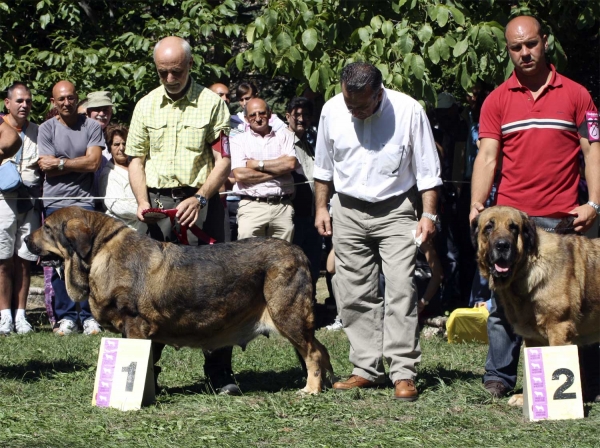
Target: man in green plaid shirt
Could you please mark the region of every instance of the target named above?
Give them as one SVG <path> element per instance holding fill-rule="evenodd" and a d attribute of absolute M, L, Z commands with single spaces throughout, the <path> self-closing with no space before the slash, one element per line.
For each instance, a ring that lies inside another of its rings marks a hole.
<path fill-rule="evenodd" d="M 133 114 L 125 153 L 132 158 L 129 168 L 130 183 L 138 204 L 137 214 L 138 219 L 149 224 L 150 235 L 155 239 L 172 240 L 168 230 L 154 225 L 156 221 L 143 216 L 142 212 L 150 208 L 177 208 L 177 221 L 183 226 L 197 225 L 202 228 L 206 217 L 208 200 L 212 198 L 218 202 L 217 192 L 229 175 L 231 166 L 228 137 L 230 126 L 230 115 L 225 102 L 207 88 L 195 83 L 189 74 L 193 61 L 189 44 L 179 37 L 172 36 L 159 40 L 154 49 L 154 60 L 162 85 L 148 94 L 137 103 Z M 235 383 L 231 365 L 232 347 L 205 353 L 205 374 L 217 392 L 226 394 L 237 395 L 242 393 Z M 164 345 L 153 343 L 154 361 L 158 362 Z M 224 221 L 224 207 L 219 203 L 222 215 Z M 213 216 L 211 207 L 210 222 L 217 217 Z"/>
<path fill-rule="evenodd" d="M 230 115 L 225 103 L 210 90 L 194 82 L 190 75 L 192 61 L 190 45 L 181 38 L 171 36 L 158 42 L 154 51 L 154 59 L 162 85 L 141 99 L 134 110 L 127 143 L 126 154 L 133 157 L 129 169 L 131 186 L 138 203 L 138 220 L 148 222 L 142 215 L 142 211 L 158 205 L 149 203 L 148 192 L 182 200 L 177 205 L 179 222 L 183 225 L 198 224 L 201 228 L 206 215 L 206 201 L 216 194 L 230 172 L 230 161 L 228 141 Z"/>

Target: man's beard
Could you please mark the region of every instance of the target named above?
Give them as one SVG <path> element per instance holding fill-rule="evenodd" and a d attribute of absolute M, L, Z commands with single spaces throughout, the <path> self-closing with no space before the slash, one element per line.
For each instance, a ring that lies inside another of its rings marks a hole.
<path fill-rule="evenodd" d="M 173 88 L 167 84 L 162 83 L 164 87 L 167 92 L 168 93 L 172 95 L 177 95 L 185 91 L 190 83 L 190 78 L 188 75 L 188 78 L 185 83 L 184 85 L 179 84 L 177 85 L 181 87 L 177 90 L 173 90 Z"/>

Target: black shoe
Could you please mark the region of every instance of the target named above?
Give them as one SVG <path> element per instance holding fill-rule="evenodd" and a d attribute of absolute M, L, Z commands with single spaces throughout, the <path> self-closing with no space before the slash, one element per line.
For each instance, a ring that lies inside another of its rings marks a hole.
<path fill-rule="evenodd" d="M 218 374 L 208 375 L 208 381 L 211 387 L 216 394 L 223 395 L 239 396 L 243 394 L 242 393 L 236 382 L 232 372 L 221 372 Z"/>
<path fill-rule="evenodd" d="M 509 390 L 501 381 L 495 380 L 489 380 L 484 382 L 484 386 L 485 390 L 489 393 L 495 398 L 503 398 L 508 394 Z"/>
<path fill-rule="evenodd" d="M 215 389 L 215 392 L 220 395 L 241 396 L 242 394 L 241 390 L 240 389 L 236 384 L 232 383 L 231 384 L 227 384 L 217 389 Z"/>

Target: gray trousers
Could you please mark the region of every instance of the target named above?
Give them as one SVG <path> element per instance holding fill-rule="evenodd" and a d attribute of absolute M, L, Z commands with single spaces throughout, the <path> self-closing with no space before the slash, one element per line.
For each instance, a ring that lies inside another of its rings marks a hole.
<path fill-rule="evenodd" d="M 417 223 L 415 208 L 416 193 L 413 189 L 404 194 L 378 203 L 370 203 L 340 194 L 332 200 L 334 219 L 333 243 L 336 257 L 335 262 L 336 274 L 334 278 L 337 304 L 344 328 L 350 343 L 349 359 L 355 367 L 352 373 L 377 383 L 385 382 L 384 358 L 388 364 L 392 382 L 402 379 L 414 379 L 416 375 L 416 364 L 420 362 L 421 356 L 418 332 L 417 297 L 413 282 L 416 248 L 411 231 L 416 229 Z M 378 283 L 380 268 L 384 274 L 386 281 L 384 298 L 378 297 Z"/>

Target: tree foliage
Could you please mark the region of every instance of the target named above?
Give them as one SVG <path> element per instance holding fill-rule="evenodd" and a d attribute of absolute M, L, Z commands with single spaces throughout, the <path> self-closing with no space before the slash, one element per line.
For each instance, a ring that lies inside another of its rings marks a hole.
<path fill-rule="evenodd" d="M 513 68 L 505 49 L 504 26 L 510 17 L 522 14 L 538 14 L 540 18 L 546 17 L 549 28 L 558 28 L 563 17 L 569 16 L 577 29 L 592 29 L 598 22 L 600 8 L 598 2 L 567 2 L 553 1 L 501 2 L 490 0 L 477 1 L 399 0 L 388 2 L 360 2 L 344 0 L 295 0 L 268 2 L 260 15 L 246 29 L 246 37 L 253 46 L 250 50 L 233 58 L 240 72 L 246 67 L 273 74 L 285 73 L 309 85 L 312 90 L 324 92 L 327 98 L 341 90 L 338 81 L 341 68 L 353 61 L 367 61 L 377 66 L 382 72 L 387 86 L 409 93 L 414 97 L 435 104 L 439 90 L 469 91 L 478 79 L 496 85 L 503 81 Z M 550 34 L 549 56 L 561 71 L 567 63 L 565 52 L 554 34 Z"/>
<path fill-rule="evenodd" d="M 91 91 L 110 90 L 120 118 L 128 121 L 134 103 L 159 84 L 152 58 L 153 47 L 157 40 L 168 35 L 178 35 L 189 40 L 193 48 L 194 75 L 202 81 L 219 78 L 229 74 L 225 65 L 234 38 L 242 39 L 243 27 L 235 22 L 241 2 L 233 0 L 218 2 L 191 0 L 178 1 L 94 0 L 75 2 L 52 0 L 29 1 L 13 0 L 11 7 L 1 1 L 2 19 L 0 27 L 0 43 L 2 47 L 0 88 L 4 89 L 17 79 L 26 82 L 34 91 L 35 115 L 39 118 L 48 108 L 53 84 L 62 79 L 72 80 L 77 87 L 81 97 Z"/>
<path fill-rule="evenodd" d="M 536 14 L 550 31 L 550 58 L 563 71 L 569 55 L 572 62 L 566 70 L 598 94 L 598 30 L 600 3 L 596 1 L 524 0 L 497 1 L 417 0 L 370 1 L 336 0 L 119 0 L 83 0 L 76 2 L 60 0 L 12 0 L 10 4 L 0 0 L 0 44 L 3 50 L 0 59 L 0 90 L 18 79 L 31 85 L 34 94 L 35 118 L 39 120 L 48 108 L 51 86 L 60 79 L 73 80 L 82 95 L 95 90 L 111 90 L 120 121 L 128 121 L 135 102 L 159 84 L 152 59 L 153 44 L 166 35 L 178 35 L 189 40 L 194 56 L 193 76 L 205 85 L 218 81 L 235 82 L 248 76 L 283 79 L 300 90 L 307 86 L 329 97 L 339 91 L 339 73 L 345 64 L 358 60 L 371 62 L 382 70 L 386 86 L 403 91 L 420 100 L 435 104 L 437 92 L 445 90 L 461 96 L 479 79 L 495 85 L 503 81 L 512 68 L 504 47 L 504 26 L 511 17 L 521 14 Z"/>

